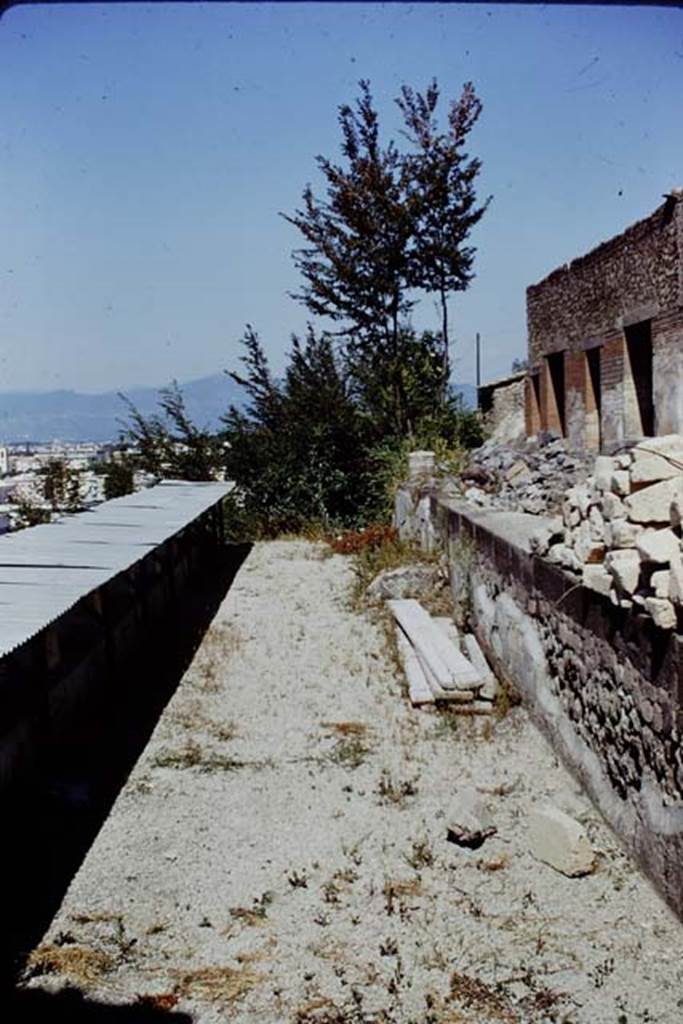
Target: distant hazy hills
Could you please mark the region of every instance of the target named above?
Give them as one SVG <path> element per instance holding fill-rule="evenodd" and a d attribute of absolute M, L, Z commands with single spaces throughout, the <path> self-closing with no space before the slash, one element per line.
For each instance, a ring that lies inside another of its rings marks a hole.
<path fill-rule="evenodd" d="M 49 392 L 16 392 L 0 393 L 0 443 L 28 441 L 35 442 L 57 440 L 74 442 L 85 441 L 105 442 L 117 440 L 123 422 L 128 420 L 128 409 L 117 392 L 86 394 L 73 391 L 61 390 Z M 242 389 L 225 374 L 218 374 L 181 384 L 190 417 L 201 426 L 218 427 L 219 419 L 231 403 L 238 404 L 242 398 Z M 139 388 L 126 391 L 127 396 L 145 416 L 158 410 L 159 388 Z"/>
<path fill-rule="evenodd" d="M 127 407 L 116 392 L 88 394 L 65 390 L 48 392 L 14 392 L 0 393 L 0 443 L 62 441 L 75 442 L 86 441 L 103 442 L 114 441 L 118 438 L 122 421 L 127 420 Z M 221 416 L 231 404 L 240 405 L 243 399 L 243 390 L 225 374 L 217 374 L 181 384 L 189 415 L 199 425 L 217 429 Z M 159 390 L 154 388 L 139 388 L 125 392 L 144 416 L 158 410 Z M 471 407 L 476 404 L 476 389 L 470 385 L 462 385 L 458 390 L 462 393 L 465 404 Z"/>

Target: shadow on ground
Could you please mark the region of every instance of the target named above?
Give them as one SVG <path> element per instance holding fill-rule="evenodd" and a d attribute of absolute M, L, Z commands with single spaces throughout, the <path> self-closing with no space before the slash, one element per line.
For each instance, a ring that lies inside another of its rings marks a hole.
<path fill-rule="evenodd" d="M 8 993 L 2 1004 L 3 1019 L 18 1024 L 31 1021 L 53 1024 L 160 1024 L 164 1022 L 171 1024 L 192 1024 L 193 1018 L 185 1013 L 161 1010 L 147 1005 L 116 1006 L 99 1003 L 84 998 L 81 993 L 74 990 L 65 990 L 57 994 L 29 991 Z"/>
<path fill-rule="evenodd" d="M 0 1018 L 10 1021 L 39 1020 L 47 1024 L 87 1022 L 149 1024 L 162 1019 L 189 1022 L 190 1017 L 141 1004 L 117 1007 L 90 1002 L 73 990 L 57 994 L 15 989 L 15 982 L 26 956 L 39 943 L 72 880 L 197 649 L 251 545 L 228 545 L 177 602 L 172 615 L 147 635 L 116 670 L 116 677 L 101 688 L 109 697 L 101 702 L 86 724 L 68 743 L 54 742 L 44 758 L 41 775 L 3 799 L 0 809 L 2 836 L 0 847 L 0 904 L 3 913 L 0 934 Z"/>

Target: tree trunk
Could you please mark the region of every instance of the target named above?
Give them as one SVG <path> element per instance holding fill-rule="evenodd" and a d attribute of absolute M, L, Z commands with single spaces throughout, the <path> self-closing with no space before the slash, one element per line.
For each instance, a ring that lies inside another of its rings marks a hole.
<path fill-rule="evenodd" d="M 442 362 L 443 376 L 441 396 L 442 403 L 445 403 L 449 383 L 450 373 L 448 320 L 447 292 L 443 286 L 442 286 L 440 293 L 442 320 Z"/>

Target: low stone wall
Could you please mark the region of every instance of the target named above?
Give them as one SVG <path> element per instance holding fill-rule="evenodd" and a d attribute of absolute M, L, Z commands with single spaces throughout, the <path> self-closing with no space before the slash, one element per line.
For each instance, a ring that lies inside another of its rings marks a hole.
<path fill-rule="evenodd" d="M 460 607 L 500 675 L 509 680 L 560 757 L 581 782 L 599 810 L 675 911 L 683 917 L 683 750 L 679 741 L 683 730 L 683 638 L 675 632 L 660 630 L 649 616 L 614 605 L 609 598 L 579 584 L 559 567 L 531 553 L 529 542 L 538 529 L 540 517 L 500 512 L 482 512 L 432 493 L 431 504 L 432 532 L 449 554 L 454 602 Z M 408 523 L 406 491 L 402 506 L 404 523 Z"/>

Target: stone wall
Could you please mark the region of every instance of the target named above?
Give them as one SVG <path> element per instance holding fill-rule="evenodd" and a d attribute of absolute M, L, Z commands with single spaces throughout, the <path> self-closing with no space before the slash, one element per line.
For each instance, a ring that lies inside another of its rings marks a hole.
<path fill-rule="evenodd" d="M 507 445 L 525 436 L 525 373 L 519 373 L 512 376 L 478 388 L 480 408 L 484 416 L 487 432 L 491 440 Z"/>
<path fill-rule="evenodd" d="M 563 761 L 574 772 L 612 828 L 677 913 L 683 916 L 683 751 L 680 741 L 683 730 L 683 638 L 674 631 L 661 631 L 649 617 L 618 606 L 530 551 L 530 540 L 538 527 L 539 517 L 474 511 L 464 504 L 432 494 L 431 509 L 435 536 L 449 553 L 454 599 L 460 608 L 466 608 L 471 625 L 498 672 L 513 685 Z"/>
<path fill-rule="evenodd" d="M 527 433 L 545 430 L 564 436 L 575 446 L 613 450 L 640 437 L 683 431 L 683 190 L 676 190 L 649 216 L 585 255 L 553 271 L 547 278 L 527 289 L 530 384 L 527 393 Z M 654 424 L 638 397 L 650 390 Z M 651 377 L 651 386 L 644 383 L 644 376 Z"/>

